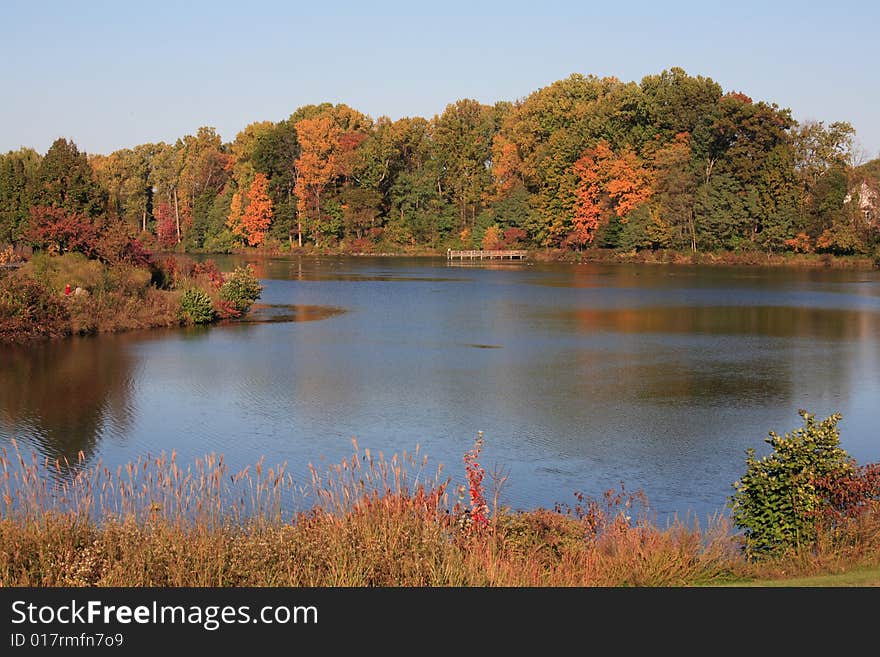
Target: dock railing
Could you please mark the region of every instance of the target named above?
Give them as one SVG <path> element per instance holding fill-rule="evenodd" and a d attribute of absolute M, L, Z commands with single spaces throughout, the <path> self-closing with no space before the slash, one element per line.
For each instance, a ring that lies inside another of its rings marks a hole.
<path fill-rule="evenodd" d="M 456 250 L 448 249 L 447 254 L 447 260 L 459 259 L 463 260 L 468 259 L 473 260 L 498 259 L 522 260 L 528 258 L 528 251 L 524 250 Z"/>

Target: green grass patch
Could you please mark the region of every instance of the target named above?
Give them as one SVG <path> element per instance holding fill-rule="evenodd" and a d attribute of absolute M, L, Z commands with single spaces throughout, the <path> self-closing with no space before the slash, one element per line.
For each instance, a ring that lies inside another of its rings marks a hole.
<path fill-rule="evenodd" d="M 775 579 L 746 580 L 710 585 L 711 586 L 744 587 L 875 587 L 880 586 L 880 566 L 867 568 L 858 568 L 850 571 L 839 573 L 802 577 Z"/>

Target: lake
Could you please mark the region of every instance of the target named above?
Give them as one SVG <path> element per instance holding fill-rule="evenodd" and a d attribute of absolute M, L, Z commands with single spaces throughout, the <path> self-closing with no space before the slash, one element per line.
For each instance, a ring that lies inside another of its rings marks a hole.
<path fill-rule="evenodd" d="M 657 519 L 725 513 L 733 482 L 744 473 L 747 447 L 766 454 L 768 431 L 783 433 L 801 425 L 800 407 L 822 418 L 839 410 L 842 447 L 861 463 L 880 460 L 880 272 L 518 262 L 449 263 L 439 258 L 258 258 L 215 257 L 222 270 L 251 261 L 266 289 L 248 321 L 191 329 L 161 330 L 66 340 L 50 344 L 0 348 L 0 446 L 15 438 L 41 455 L 74 459 L 81 449 L 90 461 L 117 465 L 147 454 L 176 451 L 182 464 L 207 453 L 223 454 L 232 467 L 285 462 L 295 478 L 307 483 L 309 462 L 320 468 L 352 455 L 352 441 L 388 456 L 420 447 L 432 472 L 439 463 L 456 483 L 463 479 L 462 457 L 482 430 L 485 442 L 481 465 L 505 477 L 500 500 L 513 508 L 551 507 L 556 503 L 574 503 L 574 492 L 597 495 L 624 482 L 628 491 L 643 490 Z"/>

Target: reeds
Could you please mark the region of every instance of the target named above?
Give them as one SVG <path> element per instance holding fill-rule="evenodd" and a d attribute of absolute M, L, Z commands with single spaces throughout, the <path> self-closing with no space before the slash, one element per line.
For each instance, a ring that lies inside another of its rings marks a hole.
<path fill-rule="evenodd" d="M 0 586 L 692 586 L 756 577 L 817 573 L 880 562 L 880 527 L 876 508 L 823 537 L 811 550 L 758 564 L 747 562 L 726 517 L 711 518 L 703 530 L 698 523 L 675 520 L 662 529 L 648 518 L 645 496 L 620 488 L 595 499 L 581 495 L 574 507 L 512 511 L 499 505 L 498 490 L 505 478 L 496 474 L 494 496 L 484 490 L 485 474 L 477 461 L 482 436 L 464 458 L 466 485 L 452 504 L 442 468 L 431 470 L 420 450 L 388 457 L 354 445 L 353 456 L 322 471 L 310 466 L 310 477 L 297 483 L 284 464 L 269 467 L 262 461 L 234 473 L 219 455 L 207 455 L 184 467 L 175 454 L 145 457 L 113 470 L 99 463 L 48 462 L 26 453 L 14 442 L 0 454 Z"/>

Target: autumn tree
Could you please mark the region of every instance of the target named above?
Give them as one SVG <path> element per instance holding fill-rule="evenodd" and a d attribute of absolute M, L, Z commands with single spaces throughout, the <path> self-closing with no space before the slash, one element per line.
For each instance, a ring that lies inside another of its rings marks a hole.
<path fill-rule="evenodd" d="M 629 148 L 623 148 L 619 155 L 613 152 L 604 139 L 574 163 L 574 171 L 577 178 L 574 207 L 573 226 L 567 242 L 578 247 L 590 244 L 594 241 L 597 230 L 613 216 L 624 221 L 631 212 L 649 198 L 652 192 L 650 175 L 637 155 Z"/>
<path fill-rule="evenodd" d="M 174 248 L 178 243 L 178 233 L 177 228 L 179 224 L 177 218 L 177 216 L 172 207 L 166 202 L 160 202 L 155 209 L 156 235 L 160 245 L 165 249 L 169 250 Z"/>
<path fill-rule="evenodd" d="M 31 206 L 53 207 L 90 220 L 99 231 L 114 229 L 120 245 L 134 226 L 142 233 L 154 227 L 163 249 L 228 251 L 241 242 L 276 240 L 302 246 L 305 236 L 322 248 L 334 239 L 387 241 L 398 246 L 424 245 L 441 249 L 464 241 L 476 247 L 484 240 L 539 246 L 720 249 L 816 248 L 836 253 L 865 251 L 880 240 L 874 223 L 852 213 L 852 202 L 866 178 L 853 167 L 854 131 L 849 123 L 793 122 L 790 111 L 737 92 L 726 92 L 713 80 L 673 68 L 635 82 L 577 73 L 551 83 L 518 100 L 487 105 L 468 99 L 455 101 L 436 117 L 372 118 L 345 104 L 323 103 L 299 107 L 286 120 L 252 122 L 229 145 L 209 126 L 169 143 L 147 144 L 87 158 L 70 140 L 57 140 L 43 158 L 28 149 L 0 156 L 0 242 L 20 240 L 29 226 Z"/>
<path fill-rule="evenodd" d="M 26 236 L 33 247 L 44 250 L 51 254 L 58 255 L 68 252 L 79 252 L 91 258 L 98 254 L 98 232 L 93 222 L 86 215 L 70 212 L 61 207 L 43 206 L 35 206 L 30 209 L 30 227 Z"/>
<path fill-rule="evenodd" d="M 577 184 L 575 192 L 573 227 L 567 238 L 568 243 L 578 247 L 584 246 L 592 243 L 606 213 L 603 201 L 603 179 L 602 170 L 605 166 L 604 161 L 613 155 L 605 142 L 601 142 L 595 148 L 585 152 L 583 156 L 574 163 L 574 172 L 577 178 Z"/>
<path fill-rule="evenodd" d="M 522 161 L 519 154 L 519 150 L 516 143 L 499 133 L 494 136 L 491 151 L 491 158 L 492 164 L 491 171 L 493 187 L 489 195 L 489 200 L 500 200 L 509 196 L 516 187 L 524 185 L 522 169 Z"/>
<path fill-rule="evenodd" d="M 321 195 L 327 185 L 333 180 L 337 173 L 337 157 L 341 131 L 330 116 L 321 116 L 311 119 L 303 119 L 295 124 L 297 136 L 301 151 L 300 156 L 296 159 L 297 176 L 295 191 L 298 201 L 297 241 L 302 246 L 303 227 L 302 222 L 304 218 L 312 227 L 316 242 L 319 241 L 319 224 L 321 216 Z"/>
<path fill-rule="evenodd" d="M 183 211 L 179 192 L 181 185 L 181 174 L 185 164 L 183 142 L 179 140 L 173 145 L 162 143 L 157 144 L 155 153 L 152 159 L 150 181 L 160 197 L 159 205 L 156 216 L 156 225 L 157 235 L 161 241 L 166 241 L 167 233 L 160 234 L 160 226 L 167 226 L 169 217 L 173 220 L 174 240 L 176 245 L 182 241 L 182 226 L 185 222 L 185 207 Z"/>
<path fill-rule="evenodd" d="M 835 166 L 846 166 L 850 163 L 854 146 L 855 130 L 849 122 L 834 122 L 827 126 L 823 121 L 805 121 L 792 130 L 792 141 L 796 170 L 804 180 L 809 191 L 828 170 Z"/>
<path fill-rule="evenodd" d="M 263 243 L 272 219 L 272 202 L 268 195 L 268 179 L 263 173 L 256 173 L 248 192 L 248 204 L 241 216 L 240 222 L 236 224 L 241 234 L 250 246 L 257 246 Z"/>

